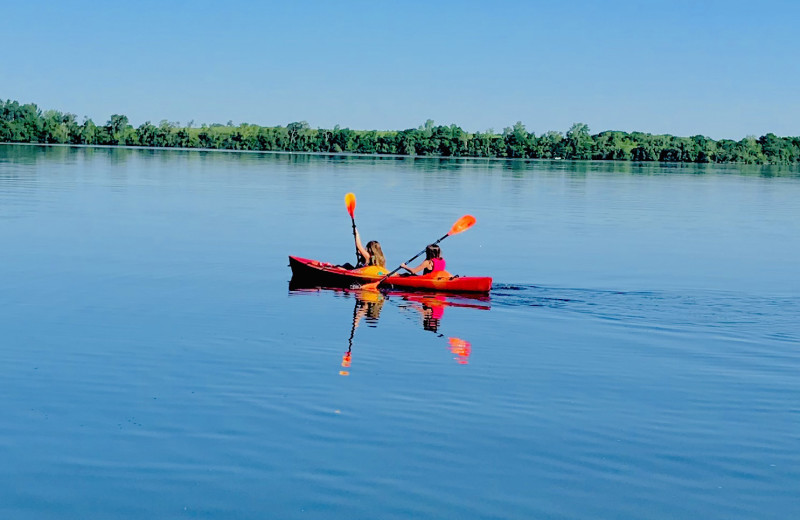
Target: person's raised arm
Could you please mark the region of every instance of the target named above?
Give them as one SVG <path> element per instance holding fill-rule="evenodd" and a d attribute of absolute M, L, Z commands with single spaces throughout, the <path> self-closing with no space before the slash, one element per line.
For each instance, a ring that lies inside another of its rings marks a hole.
<path fill-rule="evenodd" d="M 366 315 L 368 310 L 368 306 L 366 302 L 358 303 L 358 309 L 354 315 L 353 322 L 353 331 L 357 328 L 362 318 Z"/>
<path fill-rule="evenodd" d="M 364 264 L 368 264 L 369 262 L 370 255 L 367 251 L 362 244 L 360 238 L 360 234 L 356 228 L 355 235 L 355 241 L 356 247 L 359 253 L 364 260 Z"/>

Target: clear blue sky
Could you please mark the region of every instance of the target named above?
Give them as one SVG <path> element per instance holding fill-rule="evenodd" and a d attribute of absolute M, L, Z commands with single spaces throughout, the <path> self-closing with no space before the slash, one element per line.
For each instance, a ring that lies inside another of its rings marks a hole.
<path fill-rule="evenodd" d="M 0 97 L 78 114 L 103 124 L 113 112 L 127 115 L 135 126 L 147 120 L 205 123 L 234 121 L 273 126 L 306 119 L 312 127 L 342 126 L 358 129 L 400 129 L 416 127 L 429 118 L 440 124 L 456 123 L 469 131 L 503 128 L 521 120 L 530 131 L 567 130 L 573 122 L 586 122 L 593 133 L 609 129 L 738 139 L 751 134 L 800 135 L 800 2 L 790 1 L 499 1 L 311 1 L 303 2 L 209 1 L 65 2 L 4 1 L 0 14 Z"/>

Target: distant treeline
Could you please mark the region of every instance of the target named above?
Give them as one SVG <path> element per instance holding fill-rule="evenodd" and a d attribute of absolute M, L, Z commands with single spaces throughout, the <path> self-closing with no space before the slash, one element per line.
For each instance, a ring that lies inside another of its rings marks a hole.
<path fill-rule="evenodd" d="M 550 131 L 539 136 L 527 131 L 520 121 L 498 134 L 493 131 L 469 133 L 455 125 L 437 127 L 431 119 L 418 128 L 396 131 L 367 131 L 336 127 L 332 129 L 313 129 L 305 122 L 293 122 L 284 127 L 264 127 L 243 123 L 237 126 L 232 123 L 194 126 L 192 122 L 184 126 L 164 120 L 155 126 L 149 121 L 133 128 L 125 115 L 114 115 L 101 127 L 88 118 L 79 123 L 75 115 L 52 110 L 42 111 L 36 105 L 0 100 L 0 142 L 51 143 L 274 151 L 410 155 L 422 156 L 601 160 L 768 164 L 800 164 L 800 137 L 779 137 L 771 133 L 758 138 L 747 137 L 739 141 L 724 139 L 716 141 L 703 136 L 681 137 L 636 132 L 606 131 L 593 135 L 586 124 L 576 123 L 565 133 Z"/>

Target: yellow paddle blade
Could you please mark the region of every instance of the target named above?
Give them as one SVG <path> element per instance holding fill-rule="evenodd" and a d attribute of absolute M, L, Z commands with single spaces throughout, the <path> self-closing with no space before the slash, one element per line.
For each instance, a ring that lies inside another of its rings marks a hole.
<path fill-rule="evenodd" d="M 457 221 L 454 224 L 448 233 L 448 236 L 460 233 L 468 229 L 473 226 L 477 222 L 474 216 L 468 215 L 464 215 Z"/>
<path fill-rule="evenodd" d="M 345 204 L 348 212 L 353 219 L 354 217 L 354 212 L 356 205 L 356 196 L 352 193 L 347 193 L 345 196 Z"/>

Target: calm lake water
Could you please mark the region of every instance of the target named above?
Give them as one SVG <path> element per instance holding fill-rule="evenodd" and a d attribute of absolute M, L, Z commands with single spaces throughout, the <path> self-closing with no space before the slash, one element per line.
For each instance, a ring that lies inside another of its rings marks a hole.
<path fill-rule="evenodd" d="M 521 162 L 306 156 L 0 145 L 0 519 L 274 518 L 355 519 L 453 518 L 786 519 L 800 516 L 800 175 L 796 169 L 607 163 Z M 357 196 L 356 221 L 364 239 L 380 239 L 390 265 L 398 265 L 440 236 L 464 213 L 477 217 L 476 226 L 441 243 L 451 272 L 495 277 L 490 299 L 437 298 L 391 292 L 380 296 L 332 290 L 289 290 L 288 254 L 336 262 L 355 260 L 350 224 L 342 197 L 352 190 Z"/>

